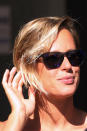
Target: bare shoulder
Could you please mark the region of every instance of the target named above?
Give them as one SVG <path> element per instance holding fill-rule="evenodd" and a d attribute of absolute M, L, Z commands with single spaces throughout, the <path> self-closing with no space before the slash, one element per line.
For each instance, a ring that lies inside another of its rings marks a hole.
<path fill-rule="evenodd" d="M 74 121 L 76 122 L 74 123 L 75 127 L 79 130 L 85 131 L 87 127 L 87 112 L 83 111 L 85 110 L 78 109 L 76 108 L 74 119 L 75 117 Z"/>

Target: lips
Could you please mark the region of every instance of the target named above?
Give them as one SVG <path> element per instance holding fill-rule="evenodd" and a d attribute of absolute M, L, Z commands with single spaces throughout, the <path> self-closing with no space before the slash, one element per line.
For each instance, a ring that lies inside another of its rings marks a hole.
<path fill-rule="evenodd" d="M 58 79 L 58 80 L 65 84 L 73 84 L 74 82 L 75 77 L 73 76 L 67 76 L 63 77 Z"/>

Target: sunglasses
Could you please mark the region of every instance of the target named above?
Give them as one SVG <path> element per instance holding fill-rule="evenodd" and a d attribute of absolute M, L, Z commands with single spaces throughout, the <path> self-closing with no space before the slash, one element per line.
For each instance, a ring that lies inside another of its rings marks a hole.
<path fill-rule="evenodd" d="M 65 56 L 67 57 L 69 61 L 72 66 L 79 66 L 83 64 L 84 60 L 84 52 L 81 50 L 71 50 L 63 53 L 61 52 L 48 52 L 41 55 L 40 54 L 39 61 L 41 57 L 43 59 L 41 59 L 44 64 L 46 67 L 46 68 L 51 69 L 55 69 L 61 66 L 61 65 L 63 61 Z"/>

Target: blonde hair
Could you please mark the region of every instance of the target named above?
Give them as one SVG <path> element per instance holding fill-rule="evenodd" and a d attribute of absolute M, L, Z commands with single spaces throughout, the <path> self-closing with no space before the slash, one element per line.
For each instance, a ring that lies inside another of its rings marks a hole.
<path fill-rule="evenodd" d="M 20 31 L 17 37 L 16 38 L 14 46 L 13 55 L 13 59 L 14 65 L 18 68 L 16 69 L 21 70 L 25 85 L 29 85 L 34 87 L 45 93 L 46 93 L 42 87 L 39 76 L 38 75 L 37 70 L 36 66 L 37 67 L 36 59 L 42 54 L 50 50 L 51 47 L 53 42 L 56 38 L 58 34 L 58 33 L 62 28 L 66 28 L 67 29 L 71 32 L 76 44 L 76 47 L 79 48 L 79 38 L 76 30 L 74 24 L 77 22 L 71 18 L 67 16 L 65 17 L 45 17 L 36 19 L 24 25 L 22 29 Z"/>

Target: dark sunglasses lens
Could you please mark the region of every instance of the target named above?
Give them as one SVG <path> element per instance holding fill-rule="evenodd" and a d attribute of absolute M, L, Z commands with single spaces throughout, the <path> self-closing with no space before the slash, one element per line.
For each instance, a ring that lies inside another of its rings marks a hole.
<path fill-rule="evenodd" d="M 78 50 L 74 51 L 68 52 L 67 56 L 69 60 L 73 67 L 74 66 L 79 66 L 83 64 L 84 60 L 84 54 L 81 50 Z"/>
<path fill-rule="evenodd" d="M 48 69 L 54 69 L 60 66 L 63 60 L 63 56 L 61 56 L 59 52 L 59 54 L 57 53 L 52 53 L 54 54 L 50 53 L 47 53 L 49 54 L 45 54 L 43 57 L 43 61 L 45 65 Z"/>

